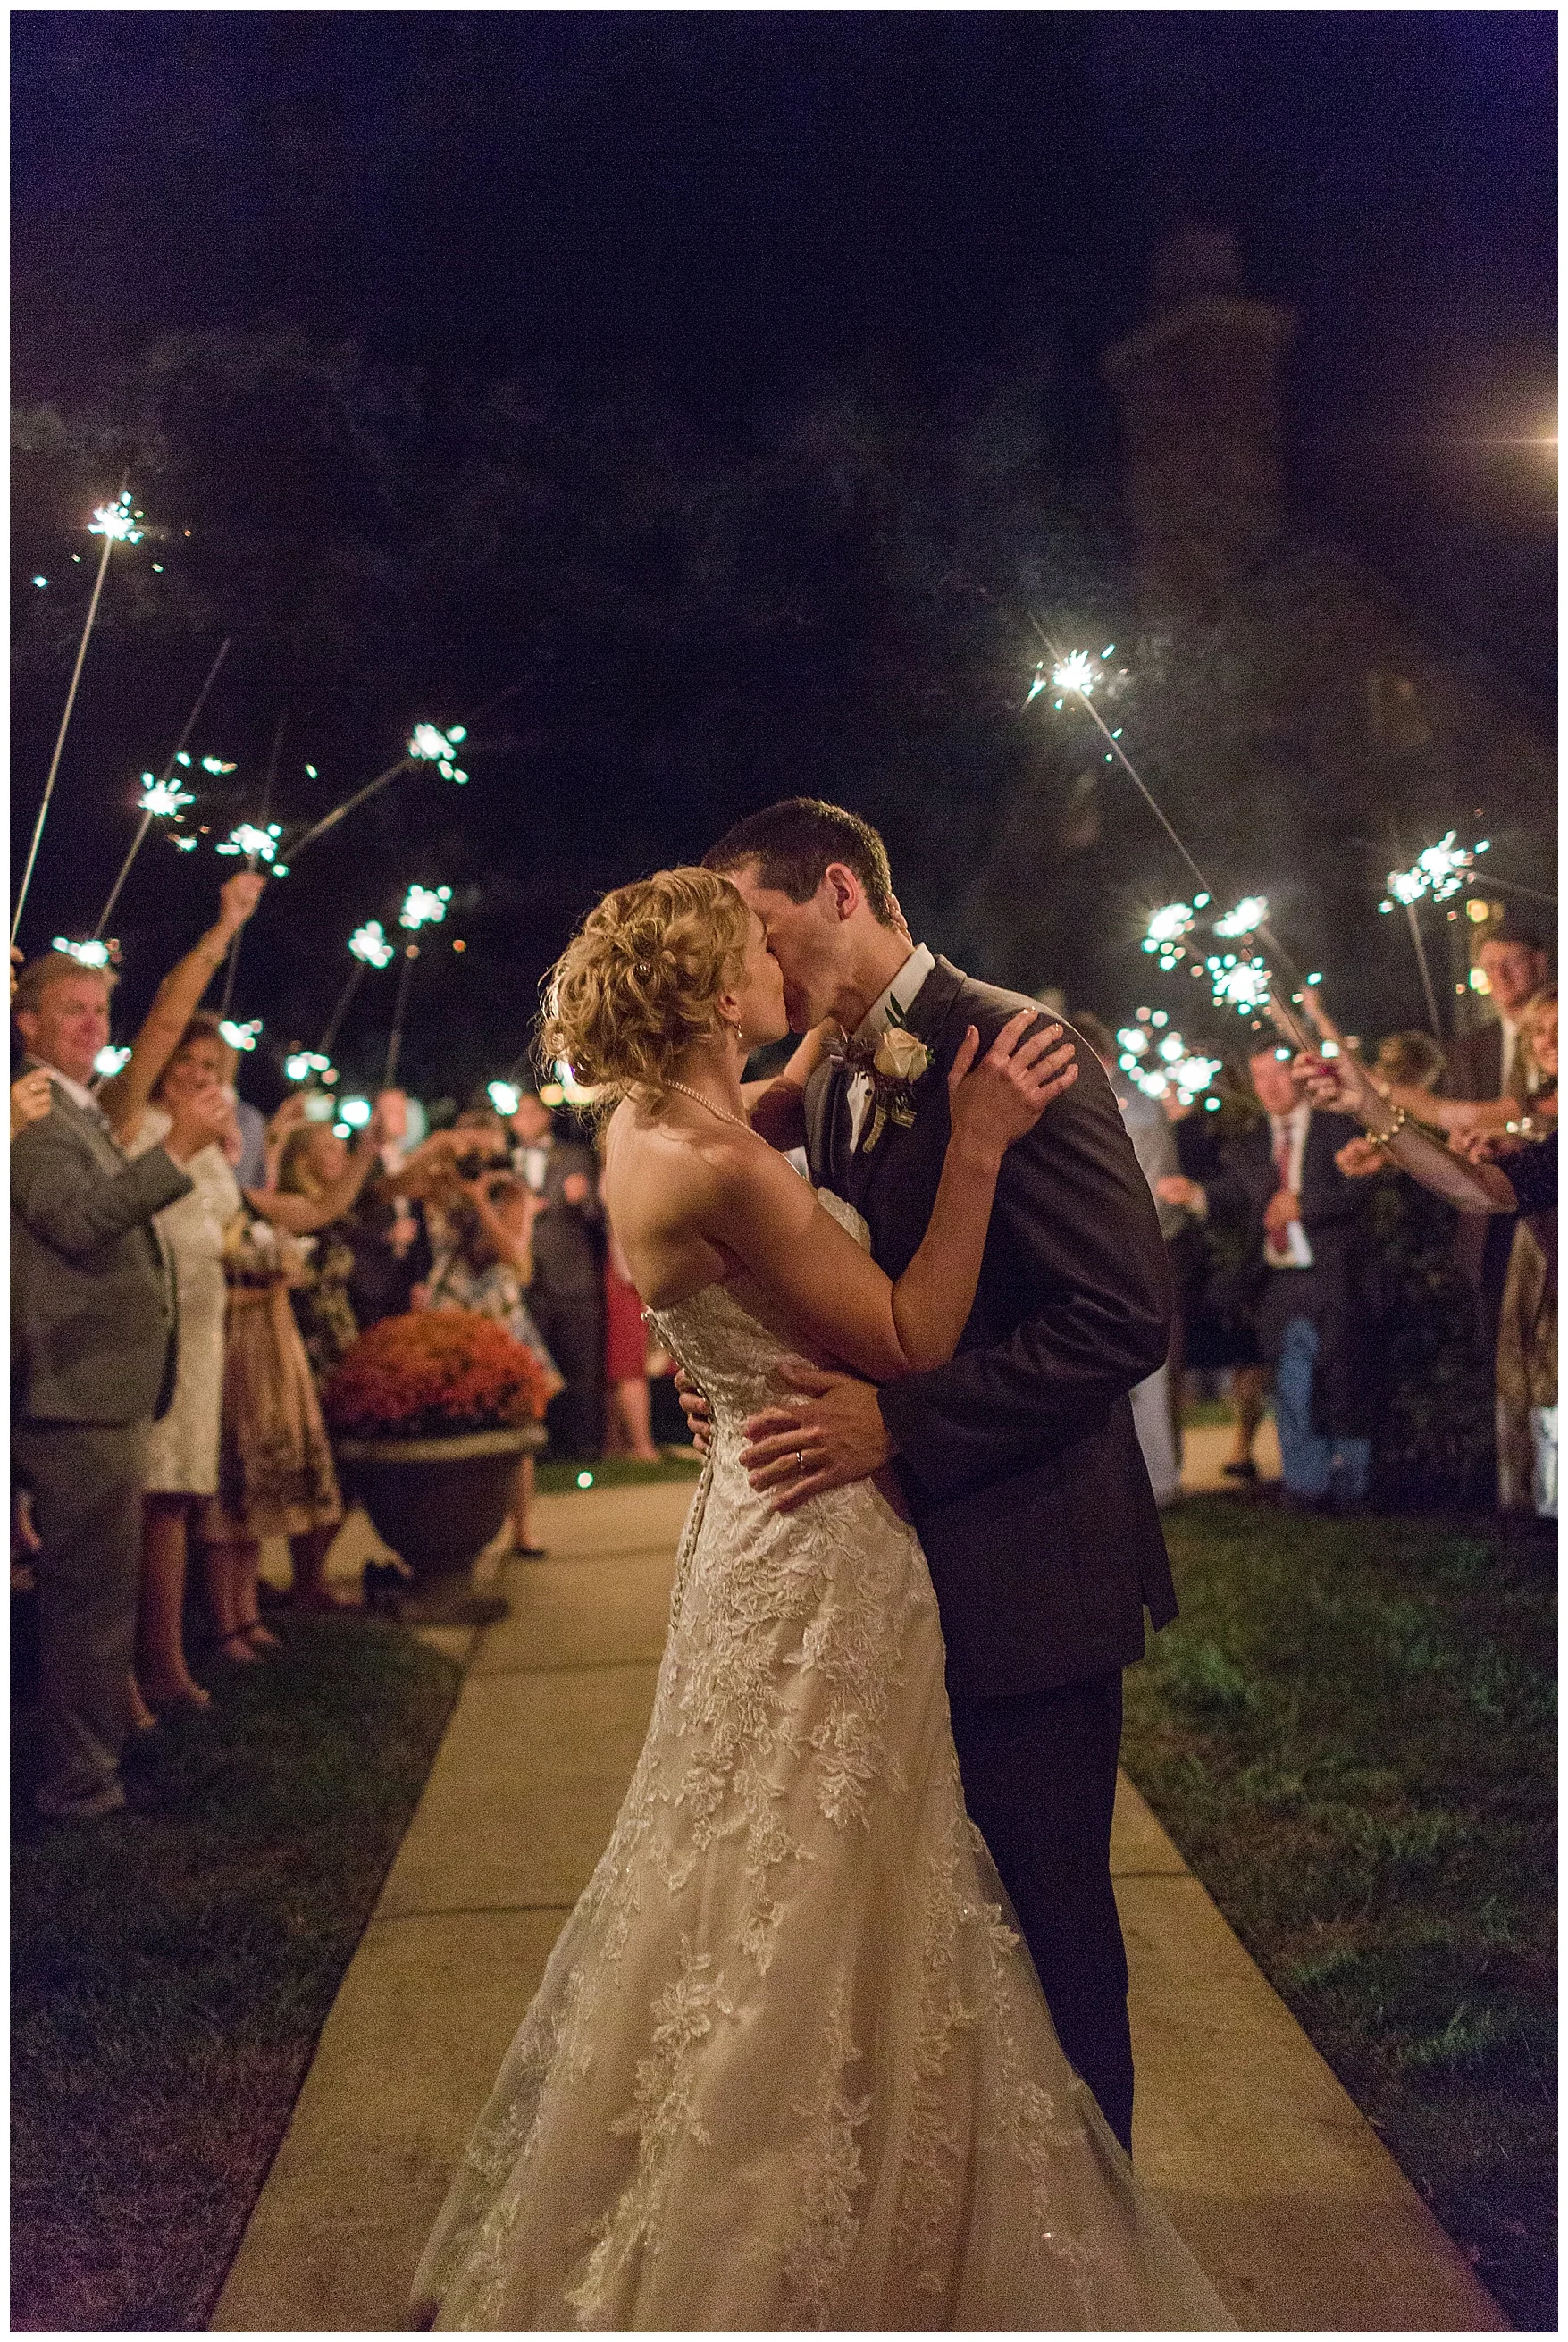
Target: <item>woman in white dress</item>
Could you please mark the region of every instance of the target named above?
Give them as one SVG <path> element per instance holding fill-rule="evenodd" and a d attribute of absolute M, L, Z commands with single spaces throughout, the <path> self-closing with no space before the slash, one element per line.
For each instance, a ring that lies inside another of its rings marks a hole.
<path fill-rule="evenodd" d="M 698 869 L 664 874 L 607 897 L 557 966 L 546 1048 L 619 1101 L 607 1133 L 608 1210 L 660 1339 L 684 1359 L 712 1406 L 711 1452 L 684 1536 L 650 1731 L 608 1848 L 560 1938 L 450 2190 L 415 2278 L 415 2317 L 454 2330 L 1188 2329 L 1231 2323 L 1067 2064 L 984 1845 L 965 1815 L 946 1705 L 942 1634 L 924 1558 L 893 1483 L 855 1483 L 779 1516 L 739 1466 L 742 1428 L 789 1351 L 831 1356 L 880 1380 L 945 1362 L 970 1312 L 1001 1156 L 1070 1077 L 1051 1032 L 1027 1040 L 1016 1018 L 979 1065 L 972 1030 L 950 1079 L 953 1136 L 928 1236 L 895 1286 L 873 1264 L 835 1197 L 830 1212 L 751 1126 L 740 1076 L 750 1050 L 785 1033 L 782 979 L 756 921 L 726 880 Z M 782 1078 L 802 1082 L 822 1046 L 814 1036 Z"/>
<path fill-rule="evenodd" d="M 153 1426 L 145 1484 L 136 1673 L 130 1688 L 133 1717 L 150 1725 L 154 1709 L 209 1707 L 211 1696 L 193 1677 L 184 1646 L 183 1613 L 191 1526 L 216 1488 L 226 1292 L 221 1255 L 225 1230 L 242 1205 L 230 1161 L 215 1144 L 201 1150 L 187 1165 L 193 1190 L 155 1216 L 175 1278 L 178 1321 L 175 1379 L 168 1411 Z M 235 1056 L 219 1032 L 219 1019 L 195 1006 L 261 895 L 265 880 L 242 872 L 223 886 L 219 918 L 162 982 L 125 1066 L 99 1092 L 103 1107 L 122 1146 L 135 1156 L 159 1143 L 172 1125 L 167 1106 L 175 1098 L 232 1082 Z M 237 1161 L 237 1126 L 230 1154 Z"/>

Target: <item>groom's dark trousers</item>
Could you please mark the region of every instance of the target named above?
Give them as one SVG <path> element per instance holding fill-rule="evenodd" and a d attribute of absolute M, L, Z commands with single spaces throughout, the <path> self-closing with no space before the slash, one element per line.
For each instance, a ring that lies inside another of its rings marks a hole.
<path fill-rule="evenodd" d="M 1155 1209 L 1102 1066 L 1079 1040 L 1077 1081 L 1004 1158 L 974 1313 L 947 1366 L 883 1386 L 879 1400 L 939 1596 L 956 1744 L 967 1805 L 986 1839 L 1036 1965 L 1063 2047 L 1124 2145 L 1130 2145 L 1133 2086 L 1124 1953 L 1109 1872 L 1109 1840 L 1121 1724 L 1121 1669 L 1144 1655 L 1145 1610 L 1157 1627 L 1176 1615 L 1168 1560 L 1126 1394 L 1166 1360 L 1173 1293 Z M 940 958 L 906 1014 L 907 1026 L 932 1048 L 934 1064 L 915 1087 L 913 1126 L 886 1121 L 873 1150 L 852 1147 L 844 1069 L 824 1064 L 806 1088 L 808 1149 L 814 1177 L 853 1203 L 868 1221 L 876 1261 L 896 1278 L 918 1249 L 934 1203 L 949 1129 L 945 1074 L 971 1022 L 985 1046 L 1026 1000 L 974 981 Z"/>

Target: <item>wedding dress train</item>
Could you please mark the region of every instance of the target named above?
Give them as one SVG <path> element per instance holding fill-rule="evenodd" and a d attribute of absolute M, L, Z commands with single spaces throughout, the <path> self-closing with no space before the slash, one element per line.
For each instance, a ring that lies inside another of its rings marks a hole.
<path fill-rule="evenodd" d="M 658 1332 L 710 1396 L 712 1452 L 685 1526 L 650 1730 L 610 1844 L 561 1937 L 466 2151 L 415 2277 L 415 2315 L 447 2329 L 1219 2329 L 1232 2322 L 1065 2061 L 984 1846 L 965 1815 L 948 1716 L 937 1608 L 918 1538 L 875 1485 L 861 1482 L 779 1517 L 750 1488 L 738 1461 L 744 1418 L 777 1394 L 771 1376 L 792 1335 L 720 1286 L 654 1315 Z"/>

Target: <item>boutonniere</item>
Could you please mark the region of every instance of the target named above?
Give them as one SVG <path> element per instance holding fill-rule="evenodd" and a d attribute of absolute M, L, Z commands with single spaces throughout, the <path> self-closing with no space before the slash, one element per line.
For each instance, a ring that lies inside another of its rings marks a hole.
<path fill-rule="evenodd" d="M 898 1023 L 891 1021 L 878 1038 L 871 1061 L 872 1096 L 870 1119 L 861 1151 L 868 1153 L 875 1146 L 888 1120 L 902 1128 L 912 1127 L 914 1120 L 914 1087 L 932 1066 L 932 1051 L 918 1036 Z"/>

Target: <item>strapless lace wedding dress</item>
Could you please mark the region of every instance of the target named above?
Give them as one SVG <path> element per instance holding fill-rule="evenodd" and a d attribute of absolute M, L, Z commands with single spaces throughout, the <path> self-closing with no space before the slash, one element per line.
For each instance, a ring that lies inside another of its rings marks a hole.
<path fill-rule="evenodd" d="M 609 1846 L 560 1937 L 450 2190 L 415 2278 L 415 2316 L 447 2329 L 1219 2329 L 1232 2322 L 1066 2063 L 985 1847 L 965 1814 L 949 1721 L 937 1608 L 918 1539 L 877 1486 L 862 1482 L 779 1517 L 750 1488 L 738 1461 L 744 1419 L 778 1394 L 773 1369 L 797 1341 L 762 1307 L 714 1286 L 653 1317 L 711 1399 L 711 1456 L 684 1527 L 651 1727 Z"/>

